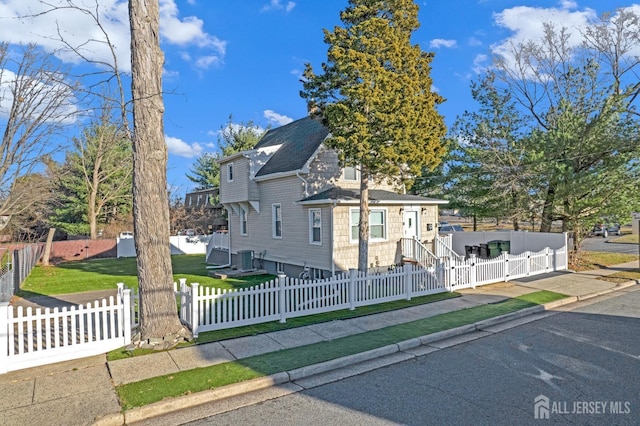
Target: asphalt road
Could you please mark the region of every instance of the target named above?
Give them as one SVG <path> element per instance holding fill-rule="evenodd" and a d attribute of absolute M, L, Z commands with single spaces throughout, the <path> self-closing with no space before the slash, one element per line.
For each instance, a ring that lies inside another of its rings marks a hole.
<path fill-rule="evenodd" d="M 609 252 L 633 254 L 638 254 L 640 249 L 638 244 L 622 244 L 610 242 L 616 238 L 616 236 L 615 236 L 605 238 L 601 237 L 588 237 L 583 240 L 581 248 L 586 251 L 592 251 Z"/>
<path fill-rule="evenodd" d="M 506 424 L 640 424 L 640 412 L 640 289 L 633 287 L 629 291 L 616 293 L 595 299 L 570 312 L 561 312 L 533 322 L 404 362 L 319 387 L 262 402 L 189 423 L 193 426 L 210 425 L 345 425 Z M 534 418 L 534 401 L 537 397 L 539 415 L 549 414 L 549 419 L 544 421 Z"/>

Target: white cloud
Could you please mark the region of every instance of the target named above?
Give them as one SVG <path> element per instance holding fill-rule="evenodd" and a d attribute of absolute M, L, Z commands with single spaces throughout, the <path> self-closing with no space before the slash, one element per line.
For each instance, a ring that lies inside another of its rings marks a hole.
<path fill-rule="evenodd" d="M 489 58 L 488 56 L 483 54 L 479 54 L 474 58 L 472 70 L 477 74 L 481 74 L 485 72 L 488 68 L 489 62 L 488 64 Z"/>
<path fill-rule="evenodd" d="M 282 4 L 281 0 L 270 0 L 270 2 L 262 7 L 261 12 L 265 12 L 273 10 L 283 10 L 287 13 L 289 12 L 295 7 L 296 3 L 292 1 L 287 1 L 286 5 Z"/>
<path fill-rule="evenodd" d="M 493 46 L 492 50 L 496 53 L 506 55 L 511 44 L 516 44 L 532 40 L 540 40 L 544 35 L 544 24 L 551 24 L 558 28 L 566 27 L 571 34 L 569 41 L 570 45 L 578 45 L 581 41 L 580 31 L 589 23 L 598 18 L 595 10 L 588 8 L 580 11 L 575 9 L 577 5 L 572 1 L 562 1 L 560 8 L 546 8 L 522 6 L 506 9 L 499 13 L 493 14 L 496 24 L 513 32 L 512 36 Z"/>
<path fill-rule="evenodd" d="M 272 123 L 282 126 L 292 122 L 293 120 L 292 118 L 282 115 L 281 115 L 277 113 L 272 110 L 264 110 L 263 112 L 264 114 L 265 119 L 266 118 Z"/>
<path fill-rule="evenodd" d="M 190 158 L 196 157 L 201 155 L 203 151 L 203 148 L 200 144 L 196 143 L 189 144 L 178 138 L 172 137 L 165 134 L 165 140 L 169 153 L 183 157 Z"/>
<path fill-rule="evenodd" d="M 437 39 L 433 39 L 430 43 L 430 48 L 438 48 L 443 47 L 450 48 L 455 46 L 457 42 L 456 41 L 456 40 Z"/>
<path fill-rule="evenodd" d="M 49 0 L 45 2 L 17 0 L 3 0 L 0 4 L 0 15 L 3 19 L 0 28 L 0 40 L 15 44 L 35 43 L 52 52 L 60 59 L 69 63 L 80 63 L 82 59 L 64 47 L 57 37 L 58 30 L 67 43 L 80 49 L 81 53 L 91 60 L 112 64 L 111 53 L 106 45 L 104 36 L 91 16 L 86 13 L 99 14 L 100 22 L 114 47 L 120 69 L 126 72 L 130 71 L 130 32 L 127 0 L 101 0 L 95 3 L 74 0 L 70 3 L 83 8 L 84 12 L 70 6 L 67 0 Z M 174 0 L 160 0 L 160 22 L 162 43 L 198 49 L 197 56 L 211 57 L 215 56 L 222 62 L 226 52 L 226 42 L 204 31 L 202 20 L 194 16 L 180 17 L 178 8 Z M 195 52 L 189 56 L 196 56 Z"/>

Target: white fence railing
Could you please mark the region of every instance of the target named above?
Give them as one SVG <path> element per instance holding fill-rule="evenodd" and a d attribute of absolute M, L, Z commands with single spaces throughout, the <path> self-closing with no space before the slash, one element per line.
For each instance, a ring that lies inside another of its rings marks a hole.
<path fill-rule="evenodd" d="M 415 238 L 401 238 L 400 242 L 401 246 L 401 251 L 405 261 L 415 261 L 419 264 L 425 267 L 433 266 L 440 260 L 433 253 L 418 240 Z"/>
<path fill-rule="evenodd" d="M 191 325 L 194 336 L 201 332 L 254 324 L 277 320 L 283 322 L 290 318 L 344 309 L 355 309 L 356 307 L 404 299 L 447 291 L 438 277 L 439 272 L 434 268 L 424 268 L 413 265 L 407 265 L 381 274 L 368 275 L 354 270 L 323 280 L 303 280 L 281 276 L 276 279 L 250 288 L 235 290 L 218 289 L 207 287 L 194 283 L 189 287 L 183 282 L 180 287 L 179 296 L 182 300 L 180 312 L 181 320 Z"/>
<path fill-rule="evenodd" d="M 554 250 L 546 248 L 538 252 L 526 252 L 516 255 L 511 255 L 505 252 L 495 258 L 485 259 L 472 256 L 467 259 L 460 259 L 450 258 L 444 260 L 444 275 L 446 288 L 452 291 L 465 288 L 474 288 L 479 285 L 511 280 L 523 277 L 567 269 L 567 249 Z"/>
<path fill-rule="evenodd" d="M 60 308 L 27 308 L 19 307 L 15 309 L 7 304 L 0 304 L 0 373 L 99 354 L 124 346 L 131 342 L 131 330 L 130 307 L 131 297 L 129 289 L 120 288 L 117 296 L 87 304 Z"/>
<path fill-rule="evenodd" d="M 203 332 L 278 320 L 284 322 L 290 318 L 404 299 L 466 288 L 560 270 L 567 269 L 567 252 L 565 247 L 557 250 L 546 248 L 538 252 L 527 252 L 517 255 L 504 254 L 491 259 L 482 259 L 472 256 L 467 259 L 452 257 L 434 260 L 426 253 L 430 266 L 407 264 L 385 273 L 373 274 L 361 273 L 355 270 L 323 280 L 303 280 L 281 276 L 276 279 L 250 288 L 235 290 L 223 290 L 192 284 L 188 286 L 185 278 L 173 286 L 179 303 L 178 311 L 181 320 L 191 327 L 194 337 Z M 131 329 L 139 323 L 139 296 L 119 283 L 117 296 L 91 304 L 51 309 L 13 308 L 7 303 L 0 304 L 0 373 L 103 353 L 129 344 L 131 340 Z M 411 249 L 420 258 L 421 248 L 414 245 Z"/>

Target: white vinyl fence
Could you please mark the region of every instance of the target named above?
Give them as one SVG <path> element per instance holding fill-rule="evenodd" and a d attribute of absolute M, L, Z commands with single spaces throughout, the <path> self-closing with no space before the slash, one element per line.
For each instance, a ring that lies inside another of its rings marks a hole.
<path fill-rule="evenodd" d="M 183 280 L 177 293 L 180 300 L 180 316 L 182 321 L 190 325 L 195 337 L 201 332 L 223 329 L 278 320 L 283 323 L 289 318 L 339 310 L 403 299 L 409 300 L 414 297 L 438 293 L 447 291 L 438 277 L 436 268 L 424 268 L 413 265 L 407 265 L 382 274 L 368 275 L 354 270 L 323 280 L 303 280 L 281 276 L 274 280 L 245 289 L 231 290 L 203 287 L 196 283 L 188 285 Z"/>
<path fill-rule="evenodd" d="M 27 308 L 19 307 L 15 309 L 7 303 L 0 304 L 0 374 L 10 371 L 100 354 L 126 345 L 131 343 L 130 290 L 120 287 L 117 296 L 84 305 L 56 308 Z"/>
<path fill-rule="evenodd" d="M 445 287 L 452 291 L 465 288 L 474 288 L 479 285 L 500 282 L 504 282 L 523 277 L 567 269 L 568 254 L 565 248 L 555 250 L 547 248 L 537 252 L 526 252 L 516 255 L 511 255 L 505 252 L 495 258 L 485 259 L 472 256 L 467 259 L 461 258 L 447 258 L 443 260 L 444 270 Z"/>
<path fill-rule="evenodd" d="M 432 263 L 428 267 L 418 264 L 407 264 L 384 273 L 373 274 L 361 273 L 355 270 L 323 280 L 303 280 L 281 276 L 276 279 L 250 288 L 235 290 L 223 290 L 203 287 L 196 283 L 187 286 L 185 278 L 173 287 L 179 303 L 178 311 L 181 321 L 190 326 L 194 336 L 202 332 L 273 321 L 285 322 L 289 318 L 339 310 L 445 292 L 560 270 L 567 269 L 567 255 L 566 246 L 560 249 L 546 248 L 537 252 L 525 252 L 518 255 L 503 254 L 492 259 L 483 259 L 472 256 L 467 259 L 459 256 L 436 258 L 425 248 L 413 245 L 414 254 Z M 84 305 L 50 309 L 15 308 L 6 303 L 0 303 L 0 373 L 103 353 L 131 343 L 131 329 L 139 323 L 139 296 L 119 283 L 117 296 Z"/>

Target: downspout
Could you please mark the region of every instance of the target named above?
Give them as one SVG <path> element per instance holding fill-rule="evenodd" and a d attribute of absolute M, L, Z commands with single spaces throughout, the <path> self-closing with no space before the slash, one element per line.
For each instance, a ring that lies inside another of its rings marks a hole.
<path fill-rule="evenodd" d="M 303 181 L 304 185 L 304 188 L 303 195 L 305 198 L 308 197 L 308 182 L 301 176 L 299 171 L 296 171 L 296 175 L 299 179 Z"/>

